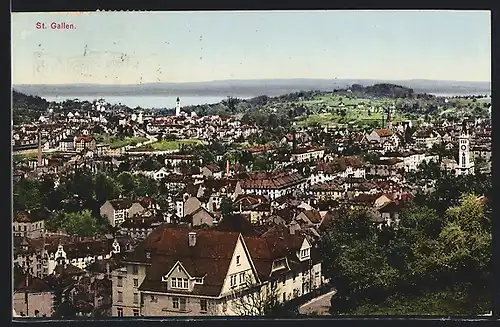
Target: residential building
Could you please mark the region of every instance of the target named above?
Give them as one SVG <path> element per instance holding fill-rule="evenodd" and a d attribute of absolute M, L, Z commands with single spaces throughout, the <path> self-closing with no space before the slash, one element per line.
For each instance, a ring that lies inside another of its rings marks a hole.
<path fill-rule="evenodd" d="M 55 293 L 51 287 L 46 282 L 41 279 L 27 274 L 18 285 L 14 285 L 13 304 L 13 310 L 21 317 L 51 317 L 54 312 L 53 306 Z"/>
<path fill-rule="evenodd" d="M 116 199 L 114 200 L 108 200 L 101 206 L 100 211 L 101 216 L 107 217 L 108 221 L 111 226 L 116 227 L 123 223 L 127 218 L 132 216 L 141 212 L 145 209 L 139 202 L 135 202 L 129 199 Z"/>
<path fill-rule="evenodd" d="M 305 237 L 298 235 L 290 235 L 287 230 L 273 231 L 258 237 L 245 237 L 238 233 L 217 231 L 209 229 L 192 230 L 183 228 L 162 225 L 150 234 L 124 261 L 124 267 L 112 271 L 113 291 L 113 316 L 158 316 L 251 315 L 257 312 L 242 312 L 241 301 L 248 301 L 243 291 L 261 294 L 270 289 L 274 290 L 271 296 L 275 296 L 279 303 L 308 293 L 321 285 L 321 264 L 312 252 L 311 246 Z"/>

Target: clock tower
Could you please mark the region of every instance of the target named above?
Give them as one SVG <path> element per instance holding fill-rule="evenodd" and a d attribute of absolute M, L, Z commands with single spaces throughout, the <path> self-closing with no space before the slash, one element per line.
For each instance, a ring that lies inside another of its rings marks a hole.
<path fill-rule="evenodd" d="M 470 135 L 468 130 L 466 121 L 463 121 L 460 135 L 458 139 L 459 141 L 459 154 L 457 170 L 457 175 L 465 175 L 474 173 L 474 164 L 471 160 L 470 153 Z"/>

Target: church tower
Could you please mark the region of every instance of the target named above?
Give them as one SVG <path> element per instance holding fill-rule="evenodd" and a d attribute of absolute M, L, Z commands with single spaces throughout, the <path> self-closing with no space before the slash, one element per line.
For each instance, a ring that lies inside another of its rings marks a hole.
<path fill-rule="evenodd" d="M 387 129 L 392 130 L 392 112 L 393 108 L 391 105 L 387 110 Z"/>
<path fill-rule="evenodd" d="M 176 104 L 175 114 L 176 116 L 180 116 L 181 114 L 181 110 L 180 99 L 181 98 L 177 97 Z"/>
<path fill-rule="evenodd" d="M 474 173 L 474 164 L 471 160 L 470 151 L 470 135 L 468 130 L 466 121 L 463 121 L 462 128 L 459 138 L 459 157 L 457 171 L 457 175 L 465 175 Z"/>

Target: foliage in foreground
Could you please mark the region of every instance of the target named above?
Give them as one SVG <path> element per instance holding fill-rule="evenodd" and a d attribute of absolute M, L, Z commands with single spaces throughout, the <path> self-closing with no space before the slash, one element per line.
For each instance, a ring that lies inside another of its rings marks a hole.
<path fill-rule="evenodd" d="M 422 205 L 414 205 L 402 214 L 398 230 L 386 229 L 380 231 L 371 227 L 370 219 L 365 212 L 346 210 L 340 213 L 320 245 L 324 260 L 324 273 L 331 278 L 339 292 L 332 302 L 332 312 L 339 314 L 447 314 L 461 315 L 480 314 L 491 310 L 491 222 L 485 213 L 483 204 L 474 194 L 461 196 L 457 205 L 449 208 L 441 215 L 433 208 Z"/>

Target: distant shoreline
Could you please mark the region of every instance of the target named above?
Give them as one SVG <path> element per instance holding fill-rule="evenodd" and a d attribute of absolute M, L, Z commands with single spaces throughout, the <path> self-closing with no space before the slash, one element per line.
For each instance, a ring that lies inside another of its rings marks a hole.
<path fill-rule="evenodd" d="M 294 92 L 316 90 L 323 91 L 346 88 L 354 84 L 359 84 L 365 86 L 381 83 L 386 83 L 399 85 L 413 89 L 417 93 L 466 95 L 491 94 L 491 82 L 432 81 L 428 80 L 411 80 L 403 81 L 347 79 L 342 80 L 338 79 L 329 80 L 319 79 L 286 79 L 284 80 L 236 80 L 190 83 L 155 83 L 135 85 L 109 85 L 87 84 L 45 85 L 13 85 L 14 90 L 27 94 L 37 96 L 84 97 L 91 96 L 95 97 L 116 96 L 151 96 L 218 97 L 222 96 L 245 97 L 254 97 L 263 95 L 272 96 L 277 96 Z"/>

